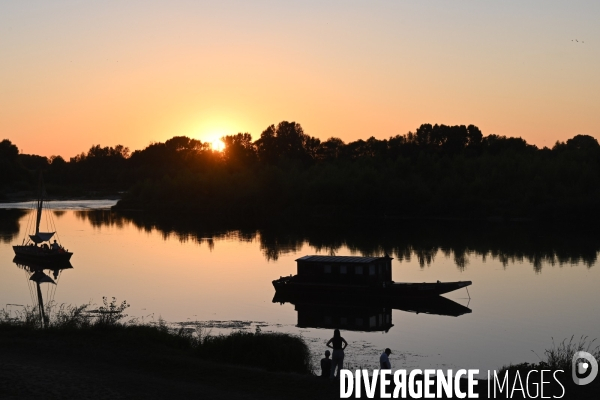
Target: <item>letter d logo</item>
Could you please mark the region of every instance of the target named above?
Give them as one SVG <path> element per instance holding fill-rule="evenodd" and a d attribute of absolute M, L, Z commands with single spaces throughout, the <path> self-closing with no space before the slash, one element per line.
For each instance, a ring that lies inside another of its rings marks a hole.
<path fill-rule="evenodd" d="M 590 383 L 594 380 L 598 373 L 598 365 L 596 359 L 589 353 L 583 351 L 579 351 L 574 354 L 572 361 L 572 377 L 575 384 L 580 385 L 586 385 Z M 579 378 L 578 375 L 583 375 L 587 373 L 589 370 L 589 375 L 584 378 Z M 589 362 L 582 362 L 578 360 L 584 359 Z"/>

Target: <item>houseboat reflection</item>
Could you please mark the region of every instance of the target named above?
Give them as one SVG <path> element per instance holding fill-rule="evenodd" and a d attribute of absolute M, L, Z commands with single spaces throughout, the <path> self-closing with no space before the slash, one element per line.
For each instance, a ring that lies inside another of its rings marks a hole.
<path fill-rule="evenodd" d="M 368 332 L 381 331 L 386 332 L 394 326 L 392 322 L 392 310 L 399 310 L 419 314 L 425 314 L 456 317 L 473 312 L 469 308 L 446 298 L 441 296 L 422 298 L 401 298 L 392 300 L 375 298 L 367 299 L 356 296 L 321 296 L 297 294 L 284 294 L 277 292 L 272 301 L 281 304 L 288 303 L 293 304 L 297 314 L 297 326 L 301 328 L 310 328 L 341 329 L 351 331 L 363 331 Z"/>

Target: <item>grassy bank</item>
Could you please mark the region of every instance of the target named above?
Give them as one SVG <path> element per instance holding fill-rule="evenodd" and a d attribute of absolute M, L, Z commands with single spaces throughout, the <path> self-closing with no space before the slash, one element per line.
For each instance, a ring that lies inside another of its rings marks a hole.
<path fill-rule="evenodd" d="M 298 336 L 265 332 L 234 332 L 228 335 L 211 335 L 202 330 L 188 327 L 172 328 L 161 321 L 151 324 L 142 324 L 125 316 L 126 304 L 112 301 L 96 308 L 87 305 L 76 307 L 59 307 L 51 314 L 47 328 L 42 328 L 35 309 L 25 309 L 19 312 L 0 311 L 0 398 L 17 399 L 37 398 L 54 399 L 84 398 L 97 399 L 142 398 L 146 399 L 187 398 L 233 399 L 242 398 L 278 399 L 333 398 L 337 397 L 337 386 L 313 376 L 310 369 L 310 354 L 306 343 Z"/>
<path fill-rule="evenodd" d="M 518 371 L 525 374 L 531 370 L 563 370 L 569 373 L 571 372 L 572 360 L 576 352 L 584 351 L 592 355 L 598 360 L 600 360 L 600 344 L 596 343 L 596 339 L 591 340 L 586 336 L 582 336 L 577 340 L 573 335 L 569 340 L 565 339 L 559 343 L 553 343 L 553 347 L 545 350 L 543 355 L 538 363 L 523 363 L 506 366 L 501 369 L 500 373 L 514 372 Z"/>
<path fill-rule="evenodd" d="M 135 319 L 127 319 L 125 312 L 129 306 L 126 302 L 118 303 L 114 299 L 110 302 L 104 297 L 104 305 L 94 308 L 89 305 L 77 306 L 61 306 L 52 312 L 43 330 L 36 308 L 26 308 L 12 315 L 2 309 L 0 313 L 0 329 L 6 334 L 35 339 L 49 336 L 73 338 L 77 337 L 96 338 L 110 341 L 123 346 L 135 344 L 169 347 L 187 352 L 191 356 L 217 362 L 263 368 L 267 370 L 305 374 L 312 374 L 310 350 L 302 338 L 295 335 L 279 333 L 261 332 L 259 328 L 255 332 L 235 331 L 227 335 L 212 335 L 200 326 L 191 326 L 169 327 L 162 319 L 155 323 L 141 323 Z"/>

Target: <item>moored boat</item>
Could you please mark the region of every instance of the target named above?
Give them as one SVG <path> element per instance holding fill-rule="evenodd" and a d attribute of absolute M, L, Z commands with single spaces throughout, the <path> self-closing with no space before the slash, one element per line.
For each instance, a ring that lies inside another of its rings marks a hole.
<path fill-rule="evenodd" d="M 438 296 L 471 285 L 471 281 L 423 283 L 397 283 L 391 280 L 391 257 L 386 255 L 382 257 L 326 256 L 305 256 L 297 259 L 297 275 L 280 278 L 272 282 L 277 293 L 285 294 L 302 293 L 327 293 L 331 294 L 352 293 L 363 296 L 388 298 L 411 297 L 416 298 Z"/>
<path fill-rule="evenodd" d="M 35 231 L 31 233 L 26 233 L 21 245 L 14 245 L 13 249 L 17 257 L 40 263 L 59 263 L 68 262 L 73 254 L 64 248 L 56 239 L 52 243 L 51 241 L 57 232 L 40 232 L 40 225 L 45 203 L 45 192 L 41 173 L 40 175 L 38 196 L 36 203 L 35 224 L 27 224 L 35 227 Z"/>

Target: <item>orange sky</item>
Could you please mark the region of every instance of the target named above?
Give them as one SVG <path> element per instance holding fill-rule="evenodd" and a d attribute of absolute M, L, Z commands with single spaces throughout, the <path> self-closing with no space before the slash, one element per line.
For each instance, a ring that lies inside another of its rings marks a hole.
<path fill-rule="evenodd" d="M 211 142 L 226 133 L 249 132 L 256 139 L 268 125 L 284 120 L 300 122 L 308 134 L 324 139 L 336 135 L 347 142 L 372 136 L 382 138 L 405 133 L 423 123 L 476 124 L 486 134 L 520 136 L 541 147 L 582 133 L 600 138 L 600 1 L 505 1 L 496 3 L 468 1 L 285 1 L 60 1 L 1 2 L 0 12 L 0 140 L 7 137 L 25 153 L 71 157 L 99 143 L 104 146 L 122 144 L 136 150 L 180 134 Z"/>

